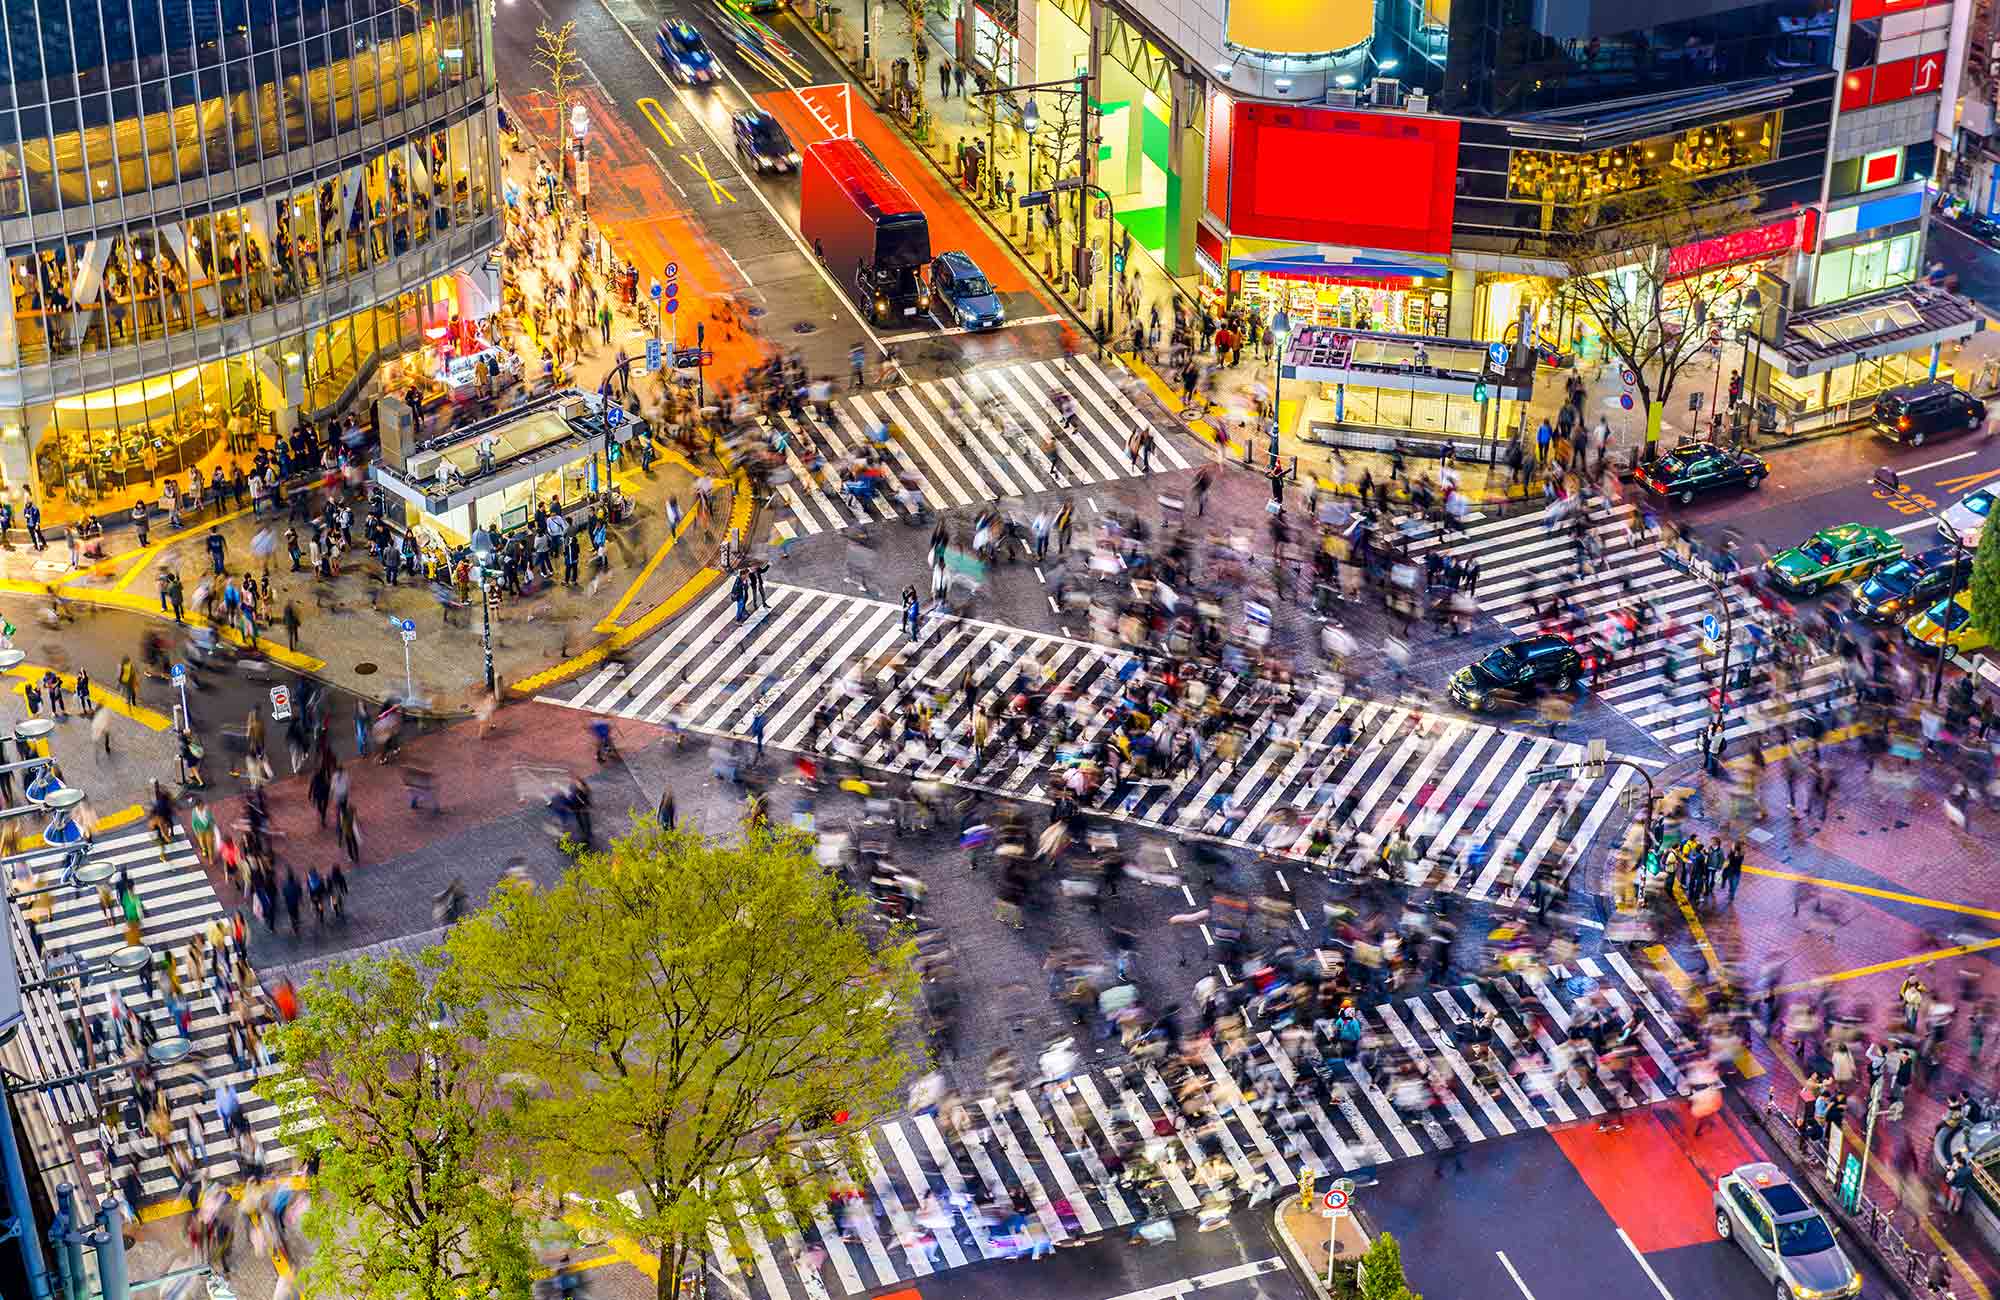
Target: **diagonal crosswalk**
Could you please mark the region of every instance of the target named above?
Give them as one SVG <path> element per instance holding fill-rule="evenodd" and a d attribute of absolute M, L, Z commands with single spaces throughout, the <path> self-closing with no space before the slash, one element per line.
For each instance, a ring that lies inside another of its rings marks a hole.
<path fill-rule="evenodd" d="M 727 593 L 718 588 L 683 614 L 643 660 L 628 669 L 608 668 L 556 702 L 619 717 L 678 724 L 713 735 L 748 735 L 760 718 L 766 745 L 788 751 L 808 748 L 823 701 L 838 711 L 829 733 L 855 741 L 868 764 L 951 781 L 1010 797 L 1046 800 L 1049 775 L 1110 733 L 1110 706 L 1138 661 L 1127 653 L 1073 638 L 934 614 L 918 641 L 907 639 L 895 604 L 849 594 L 774 584 L 769 606 L 739 625 Z M 1214 754 L 1170 772 L 1123 783 L 1104 811 L 1109 816 L 1321 866 L 1352 846 L 1375 847 L 1400 829 L 1410 840 L 1415 862 L 1440 875 L 1442 885 L 1476 898 L 1511 899 L 1547 860 L 1551 877 L 1562 878 L 1616 811 L 1632 771 L 1614 767 L 1601 779 L 1531 786 L 1527 776 L 1537 765 L 1581 762 L 1584 746 L 1466 718 L 1440 715 L 1392 701 L 1361 700 L 1318 689 L 1292 695 L 1258 712 L 1234 760 Z M 965 729 L 972 707 L 961 687 L 968 673 L 983 696 L 1009 689 L 1023 671 L 1071 697 L 1078 734 L 1066 740 L 1056 726 L 1030 726 L 1016 742 L 990 745 L 983 762 L 956 743 L 908 747 L 895 740 L 903 710 L 888 677 L 927 691 L 953 734 Z M 1239 685 L 1224 677 L 1223 705 L 1236 704 Z"/>
<path fill-rule="evenodd" d="M 868 431 L 892 424 L 901 432 L 881 448 L 896 473 L 918 484 L 927 503 L 934 508 L 970 506 L 1141 474 L 1127 454 L 1127 438 L 1152 424 L 1094 358 L 1078 357 L 980 368 L 968 374 L 836 397 L 830 424 L 809 410 L 800 420 L 781 413 L 765 419 L 766 433 L 784 445 L 783 458 L 792 476 L 775 491 L 800 536 L 838 529 L 853 523 L 902 517 L 893 487 L 866 496 L 843 490 L 830 467 L 815 471 L 800 449 L 813 446 L 828 463 L 856 455 L 870 444 Z M 1186 469 L 1192 459 L 1168 437 L 1156 432 L 1151 463 L 1155 470 Z M 1073 432 L 1062 429 L 1054 395 L 1059 388 L 1072 394 L 1076 419 Z M 1053 434 L 1059 447 L 1054 468 L 1044 450 L 1044 439 Z M 964 419 L 965 411 L 978 412 L 980 419 Z"/>
<path fill-rule="evenodd" d="M 191 936 L 228 917 L 189 840 L 179 831 L 162 855 L 151 832 L 145 830 L 101 839 L 89 860 L 118 868 L 131 879 L 143 905 L 142 941 L 153 950 L 155 968 L 168 950 L 182 957 L 183 989 L 189 999 L 191 1052 L 179 1063 L 158 1068 L 157 1076 L 175 1123 L 177 1141 L 184 1140 L 188 1114 L 197 1116 L 206 1153 L 194 1162 L 211 1178 L 228 1177 L 238 1170 L 235 1147 L 212 1102 L 213 1085 L 226 1081 L 236 1087 L 244 1116 L 269 1167 L 289 1158 L 279 1143 L 280 1109 L 258 1084 L 258 1072 L 232 1063 L 228 1039 L 231 1016 L 206 974 L 189 977 L 184 951 Z M 55 892 L 51 916 L 39 928 L 42 951 L 37 966 L 58 975 L 72 956 L 89 975 L 85 980 L 60 979 L 54 986 L 55 1002 L 66 1025 L 98 1025 L 102 1036 L 87 1050 L 74 1034 L 78 1058 L 101 1062 L 123 1058 L 110 1009 L 113 997 L 168 1039 L 175 1035 L 164 978 L 155 977 L 150 993 L 138 974 L 113 974 L 103 962 L 125 942 L 121 926 L 103 912 L 95 889 Z M 181 1189 L 165 1155 L 148 1134 L 124 1137 L 147 1198 L 179 1194 Z M 123 1163 L 102 1149 L 93 1115 L 72 1116 L 71 1138 L 99 1192 L 109 1191 Z M 124 1071 L 97 1080 L 95 1104 L 109 1109 L 121 1106 L 130 1091 Z M 29 869 L 51 872 L 60 864 L 54 855 Z M 53 1062 L 36 1061 L 36 1068 L 46 1070 Z"/>
<path fill-rule="evenodd" d="M 1253 1006 L 1240 1050 L 1225 1062 L 1214 1040 L 1194 1041 L 1182 1062 L 1138 1057 L 1057 1083 L 1005 1086 L 971 1101 L 971 1122 L 948 1130 L 949 1116 L 927 1111 L 883 1122 L 864 1134 L 865 1165 L 835 1171 L 858 1194 L 837 1224 L 826 1207 L 800 1225 L 780 1210 L 776 1237 L 744 1218 L 711 1233 L 716 1266 L 757 1300 L 853 1295 L 1029 1250 L 1025 1236 L 1006 1231 L 1015 1188 L 1025 1191 L 1031 1218 L 1055 1245 L 1193 1212 L 1210 1195 L 1239 1196 L 1253 1187 L 1288 1193 L 1304 1168 L 1325 1177 L 1445 1152 L 1661 1101 L 1681 1094 L 1680 1036 L 1667 1008 L 1623 955 L 1612 954 L 1389 999 L 1361 1009 L 1367 1027 L 1384 1040 L 1373 1065 L 1335 1055 L 1328 1023 L 1312 1026 Z M 1585 1006 L 1625 1024 L 1639 1064 L 1623 1078 L 1610 1078 L 1565 1048 L 1570 1025 Z M 1411 1089 L 1397 1064 L 1431 1060 L 1441 1080 L 1432 1088 Z M 1214 1100 L 1213 1122 L 1177 1101 L 1198 1090 Z M 1156 1178 L 1134 1177 L 1141 1155 Z M 746 1185 L 739 1194 L 745 1206 L 761 1193 Z"/>
<path fill-rule="evenodd" d="M 1517 636 L 1540 631 L 1539 607 L 1555 595 L 1587 611 L 1593 625 L 1642 598 L 1651 601 L 1658 615 L 1597 679 L 1591 692 L 1678 755 L 1696 752 L 1710 715 L 1709 690 L 1699 673 L 1698 656 L 1689 652 L 1704 616 L 1721 611 L 1709 582 L 1687 571 L 1654 540 L 1633 542 L 1637 511 L 1631 504 L 1595 508 L 1588 516 L 1591 533 L 1603 544 L 1602 561 L 1579 575 L 1570 528 L 1545 529 L 1540 513 L 1472 524 L 1460 537 L 1433 536 L 1418 544 L 1418 552 L 1440 547 L 1456 558 L 1477 560 L 1480 573 L 1475 598 L 1480 608 Z M 1762 669 L 1752 672 L 1748 691 L 1733 691 L 1725 733 L 1732 741 L 1760 729 L 1759 707 L 1774 697 L 1772 675 Z M 1838 662 L 1824 657 L 1809 664 L 1786 697 L 1790 706 L 1807 709 L 1843 690 Z M 1742 664 L 1747 631 L 1755 619 L 1755 605 L 1740 588 L 1728 587 L 1724 597 L 1734 606 L 1738 648 L 1732 662 Z M 1677 682 L 1668 682 L 1666 668 L 1669 624 L 1683 629 Z"/>

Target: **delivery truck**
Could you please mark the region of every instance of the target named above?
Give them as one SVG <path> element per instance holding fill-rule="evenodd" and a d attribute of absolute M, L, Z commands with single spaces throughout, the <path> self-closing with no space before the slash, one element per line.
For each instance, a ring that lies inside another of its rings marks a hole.
<path fill-rule="evenodd" d="M 822 263 L 853 294 L 865 317 L 878 325 L 909 321 L 929 312 L 929 289 L 923 276 L 931 255 L 926 217 L 901 184 L 854 138 L 833 138 L 807 145 L 801 166 L 801 230 Z"/>

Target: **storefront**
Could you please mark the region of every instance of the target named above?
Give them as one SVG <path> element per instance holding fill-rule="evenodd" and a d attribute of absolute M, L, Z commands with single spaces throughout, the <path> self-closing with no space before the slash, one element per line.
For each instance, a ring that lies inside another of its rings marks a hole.
<path fill-rule="evenodd" d="M 646 434 L 646 426 L 615 403 L 607 406 L 598 395 L 572 390 L 542 398 L 528 408 L 465 426 L 443 448 L 428 444 L 405 458 L 385 442 L 383 459 L 370 469 L 371 478 L 392 496 L 391 523 L 408 531 L 426 548 L 450 549 L 468 544 L 476 529 L 507 533 L 531 520 L 538 504 L 558 514 L 580 506 L 599 488 L 605 454 L 619 456 L 630 439 Z"/>
<path fill-rule="evenodd" d="M 1323 245 L 1302 245 L 1239 238 L 1229 241 L 1229 279 L 1224 305 L 1253 305 L 1267 318 L 1282 307 L 1295 330 L 1309 326 L 1442 337 L 1449 329 L 1452 281 L 1444 259 Z"/>
<path fill-rule="evenodd" d="M 1984 328 L 1984 317 L 1968 300 L 1929 285 L 1913 284 L 1790 316 L 1783 336 L 1775 341 L 1753 335 L 1746 342 L 1752 360 L 1750 383 L 1752 394 L 1771 405 L 1779 428 L 1789 434 L 1801 434 L 1866 416 L 1875 396 L 1888 389 L 1933 378 L 1957 380 L 1941 358 L 1942 344 L 1970 337 Z"/>
<path fill-rule="evenodd" d="M 229 473 L 297 411 L 314 417 L 337 408 L 356 393 L 381 360 L 426 343 L 425 332 L 463 318 L 464 308 L 484 309 L 487 293 L 462 273 L 438 278 L 426 287 L 293 338 L 161 375 L 0 413 L 0 474 L 8 486 L 28 489 L 51 524 L 128 512 L 136 501 L 157 501 L 161 478 L 197 470 L 207 480 L 218 467 Z"/>
<path fill-rule="evenodd" d="M 1493 372 L 1490 346 L 1479 342 L 1413 334 L 1355 331 L 1312 325 L 1296 332 L 1285 353 L 1283 401 L 1300 404 L 1296 430 L 1305 440 L 1353 450 L 1387 450 L 1403 435 L 1431 442 L 1449 442 L 1457 458 L 1491 462 L 1521 425 L 1532 390 L 1532 376 Z"/>

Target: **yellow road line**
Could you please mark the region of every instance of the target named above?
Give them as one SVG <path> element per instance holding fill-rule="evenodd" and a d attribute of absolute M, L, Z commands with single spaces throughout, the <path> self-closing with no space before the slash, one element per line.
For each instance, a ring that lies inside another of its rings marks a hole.
<path fill-rule="evenodd" d="M 1929 909 L 1944 911 L 2000 921 L 2000 911 L 1857 884 L 1816 877 L 1770 868 L 1745 866 L 1745 873 L 1898 902 Z"/>
<path fill-rule="evenodd" d="M 69 603 L 123 611 L 162 621 L 166 618 L 158 612 L 156 599 L 107 589 L 89 588 L 67 588 L 63 596 Z M 261 656 L 295 671 L 316 672 L 326 667 L 325 661 L 297 652 L 267 638 L 259 637 L 254 645 Z M 0 592 L 46 599 L 47 593 L 42 586 L 11 580 L 0 580 Z M 235 629 L 221 625 L 213 625 L 219 636 L 235 645 L 245 646 L 243 638 Z M 212 626 L 192 610 L 185 614 L 185 624 L 191 627 Z"/>
<path fill-rule="evenodd" d="M 711 175 L 707 165 L 700 156 L 683 153 L 679 157 L 706 182 L 710 190 L 712 202 L 720 202 L 725 200 L 732 204 L 738 201 L 734 195 Z"/>
<path fill-rule="evenodd" d="M 657 1282 L 660 1268 L 659 1256 L 625 1235 L 606 1229 L 604 1225 L 575 1210 L 563 1214 L 563 1222 L 580 1231 L 586 1228 L 606 1232 L 608 1244 L 619 1259 L 631 1264 L 649 1279 Z"/>
<path fill-rule="evenodd" d="M 1993 1292 L 1979 1277 L 1963 1257 L 1942 1235 L 1928 1215 L 1921 1220 L 1924 1231 L 1955 1272 L 1962 1278 L 1977 1300 L 1993 1300 Z"/>
<path fill-rule="evenodd" d="M 594 627 L 599 633 L 609 633 L 617 630 L 619 618 L 683 535 L 696 522 L 696 513 L 690 510 L 683 517 L 678 528 L 650 557 L 637 576 L 607 613 Z"/>
<path fill-rule="evenodd" d="M 2000 937 L 1918 954 L 1815 977 L 1780 986 L 1774 991 L 1781 995 L 1914 966 L 1924 965 L 1961 956 L 1974 954 L 2000 948 Z"/>
<path fill-rule="evenodd" d="M 1644 948 L 1644 953 L 1680 997 L 1698 1012 L 1705 1011 L 1707 1004 L 1706 995 L 1664 946 L 1655 944 Z M 1745 1046 L 1737 1048 L 1734 1060 L 1738 1070 L 1746 1079 L 1760 1076 L 1766 1071 Z"/>
<path fill-rule="evenodd" d="M 156 732 L 167 730 L 171 725 L 171 718 L 143 706 L 127 706 L 121 694 L 106 694 L 101 683 L 93 683 L 93 701 L 97 706 L 134 721 Z M 12 688 L 14 694 L 24 693 L 28 684 L 39 682 L 50 669 L 40 665 L 24 663 L 8 670 L 9 675 L 23 680 Z M 67 690 L 74 691 L 77 682 L 73 675 L 58 672 L 57 675 Z"/>
<path fill-rule="evenodd" d="M 105 831 L 119 828 L 134 823 L 145 818 L 147 814 L 146 807 L 135 803 L 108 815 L 99 818 L 97 825 L 98 831 Z"/>
<path fill-rule="evenodd" d="M 1678 879 L 1673 882 L 1674 896 L 1688 924 L 1690 933 L 1701 951 L 1710 971 L 1711 977 L 1726 990 L 1730 986 L 1726 969 L 1706 933 L 1705 927 L 1687 899 Z"/>
<path fill-rule="evenodd" d="M 635 105 L 659 134 L 672 145 L 679 146 L 685 142 L 681 130 L 665 112 L 659 101 L 652 97 L 641 97 L 635 101 Z"/>
<path fill-rule="evenodd" d="M 692 576 L 664 602 L 630 625 L 609 636 L 604 642 L 549 668 L 511 684 L 508 689 L 512 695 L 528 697 L 602 662 L 614 651 L 642 639 L 663 622 L 684 608 L 721 576 L 721 571 L 712 567 L 705 567 Z"/>

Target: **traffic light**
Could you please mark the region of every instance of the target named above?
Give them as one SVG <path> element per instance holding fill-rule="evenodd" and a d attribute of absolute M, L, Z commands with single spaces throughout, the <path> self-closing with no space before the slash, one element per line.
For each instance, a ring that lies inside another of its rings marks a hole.
<path fill-rule="evenodd" d="M 1728 387 L 1729 399 L 1732 404 L 1738 403 L 1742 400 L 1743 390 L 1743 382 L 1741 372 L 1733 371 L 1730 377 Z"/>
<path fill-rule="evenodd" d="M 1473 394 L 1476 403 L 1483 403 L 1487 401 L 1489 396 L 1488 386 L 1485 382 L 1481 381 L 1475 383 Z"/>

